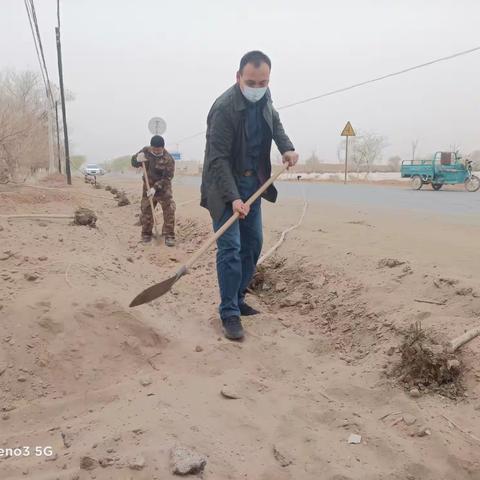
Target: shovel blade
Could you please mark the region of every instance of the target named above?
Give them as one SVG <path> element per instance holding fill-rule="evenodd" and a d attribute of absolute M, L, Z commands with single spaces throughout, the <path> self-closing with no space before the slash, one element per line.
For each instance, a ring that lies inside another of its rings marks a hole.
<path fill-rule="evenodd" d="M 170 278 L 152 286 L 146 289 L 136 296 L 132 301 L 129 306 L 132 307 L 138 306 L 152 301 L 162 296 L 169 291 L 174 284 L 178 280 L 179 276 L 175 275 Z"/>

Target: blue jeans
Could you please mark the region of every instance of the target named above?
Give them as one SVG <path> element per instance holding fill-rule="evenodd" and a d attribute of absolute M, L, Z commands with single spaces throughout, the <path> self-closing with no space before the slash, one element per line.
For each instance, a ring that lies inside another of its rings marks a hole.
<path fill-rule="evenodd" d="M 245 219 L 235 222 L 217 241 L 217 256 L 216 260 L 218 280 L 221 299 L 221 303 L 219 308 L 220 316 L 222 320 L 230 316 L 240 316 L 239 306 L 244 302 L 245 292 L 255 272 L 256 266 L 262 247 L 263 240 L 261 208 L 261 199 L 259 198 L 251 205 L 249 213 Z M 238 188 L 242 201 L 246 201 L 259 187 L 259 182 L 256 176 L 242 177 L 239 181 Z M 215 232 L 232 216 L 232 205 L 228 204 L 222 218 L 217 222 L 212 223 Z"/>

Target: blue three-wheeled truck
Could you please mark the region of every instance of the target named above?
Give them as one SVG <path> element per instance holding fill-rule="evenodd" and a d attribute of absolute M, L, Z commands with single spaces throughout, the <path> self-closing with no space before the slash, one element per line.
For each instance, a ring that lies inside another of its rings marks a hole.
<path fill-rule="evenodd" d="M 431 184 L 434 190 L 440 190 L 443 185 L 451 184 L 464 184 L 467 191 L 472 192 L 476 192 L 480 187 L 480 179 L 476 176 L 472 174 L 472 162 L 467 159 L 464 160 L 454 152 L 437 152 L 434 156 L 433 160 L 419 160 L 403 161 L 401 167 L 401 178 L 411 178 L 413 189 L 420 190 L 424 184 Z"/>

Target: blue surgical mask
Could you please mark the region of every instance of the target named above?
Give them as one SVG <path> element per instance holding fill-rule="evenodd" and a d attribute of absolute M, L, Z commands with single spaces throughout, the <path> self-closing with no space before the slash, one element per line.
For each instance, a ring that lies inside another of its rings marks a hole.
<path fill-rule="evenodd" d="M 265 87 L 255 88 L 247 86 L 243 86 L 241 89 L 242 93 L 247 100 L 253 103 L 255 103 L 260 100 L 262 99 L 266 92 L 268 87 Z"/>

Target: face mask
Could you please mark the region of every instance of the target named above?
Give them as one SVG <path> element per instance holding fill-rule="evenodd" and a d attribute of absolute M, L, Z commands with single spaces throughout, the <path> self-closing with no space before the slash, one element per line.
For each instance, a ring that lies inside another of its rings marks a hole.
<path fill-rule="evenodd" d="M 254 103 L 262 99 L 265 94 L 267 90 L 267 87 L 254 88 L 249 86 L 245 86 L 241 89 L 245 98 L 249 101 L 253 103 Z"/>
<path fill-rule="evenodd" d="M 153 151 L 151 152 L 155 157 L 159 157 L 163 156 L 163 151 L 160 153 L 154 153 Z"/>

